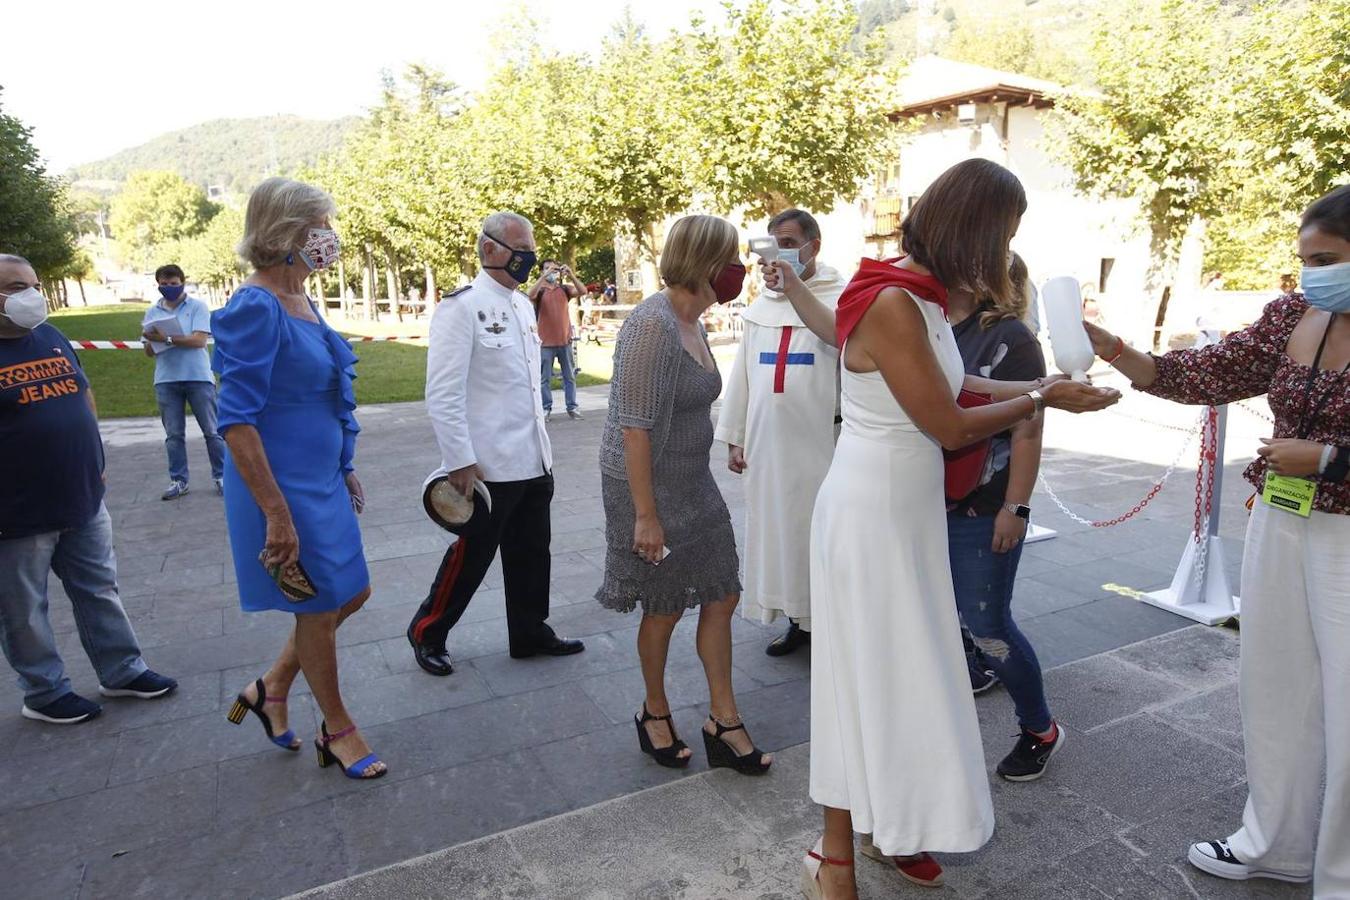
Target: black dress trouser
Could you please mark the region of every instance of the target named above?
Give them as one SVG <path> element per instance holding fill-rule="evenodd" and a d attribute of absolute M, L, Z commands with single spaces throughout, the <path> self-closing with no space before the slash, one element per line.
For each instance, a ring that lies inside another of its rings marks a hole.
<path fill-rule="evenodd" d="M 526 652 L 553 634 L 546 622 L 549 614 L 551 518 L 550 509 L 554 488 L 553 475 L 547 474 L 530 480 L 487 483 L 492 505 L 491 515 L 481 522 L 471 522 L 469 527 L 447 551 L 428 594 L 412 621 L 411 635 L 418 644 L 433 649 L 443 649 L 450 630 L 462 616 L 497 553 L 501 552 L 509 642 L 512 652 Z"/>

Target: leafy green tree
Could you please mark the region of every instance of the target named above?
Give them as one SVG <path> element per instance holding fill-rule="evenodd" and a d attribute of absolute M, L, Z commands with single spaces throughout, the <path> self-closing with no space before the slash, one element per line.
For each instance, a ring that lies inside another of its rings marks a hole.
<path fill-rule="evenodd" d="M 512 209 L 531 219 L 542 254 L 574 261 L 576 252 L 612 236 L 612 225 L 597 208 L 601 202 L 592 178 L 595 147 L 590 128 L 594 111 L 589 89 L 594 69 L 584 56 L 554 51 L 536 23 L 526 15 L 508 20 L 493 38 L 503 61 L 458 125 L 463 127 L 469 180 L 477 189 L 480 205 L 487 209 Z"/>
<path fill-rule="evenodd" d="M 947 58 L 1059 82 L 1066 85 L 1082 81 L 1088 74 L 1072 55 L 1063 51 L 1060 41 L 1047 41 L 1043 32 L 1033 28 L 1030 22 L 1017 10 L 997 10 L 984 15 L 960 17 L 941 52 Z"/>
<path fill-rule="evenodd" d="M 97 192 L 72 186 L 67 192 L 67 207 L 73 227 L 79 235 L 104 236 L 109 210 L 108 198 Z"/>
<path fill-rule="evenodd" d="M 472 218 L 482 218 L 476 189 L 468 180 L 466 148 L 460 129 L 452 127 L 465 105 L 462 92 L 432 69 L 415 64 L 407 68 L 401 80 L 385 77 L 383 103 L 373 111 L 370 120 L 352 134 L 341 152 L 327 158 L 301 175 L 332 192 L 339 209 L 337 226 L 344 240 L 344 260 L 354 272 L 379 264 L 389 270 L 421 277 L 427 266 L 447 280 L 465 265 L 464 248 L 472 242 Z M 400 292 L 400 277 L 386 284 L 386 291 Z"/>
<path fill-rule="evenodd" d="M 906 0 L 863 0 L 858 4 L 857 23 L 854 30 L 859 34 L 865 36 L 897 20 L 905 13 L 909 11 L 910 5 Z"/>
<path fill-rule="evenodd" d="M 190 280 L 224 290 L 246 275 L 246 270 L 235 250 L 243 234 L 244 216 L 242 210 L 228 206 L 216 214 L 199 234 L 168 242 L 155 248 L 157 264 L 175 263 L 182 267 Z"/>
<path fill-rule="evenodd" d="M 613 243 L 599 246 L 578 255 L 575 270 L 579 278 L 586 284 L 596 283 L 603 286 L 606 280 L 616 280 L 616 255 Z"/>
<path fill-rule="evenodd" d="M 895 108 L 894 88 L 900 73 L 886 68 L 881 35 L 866 39 L 858 51 L 851 49 L 858 18 L 849 0 L 771 2 L 752 0 L 740 9 L 728 3 L 725 26 L 714 28 L 696 20 L 681 76 L 690 115 L 686 123 L 697 132 L 698 189 L 724 210 L 744 207 L 750 216 L 772 214 L 794 204 L 816 209 L 830 209 L 837 200 L 853 198 L 884 157 L 896 132 L 886 114 Z"/>
<path fill-rule="evenodd" d="M 589 187 L 597 221 L 634 239 L 646 257 L 654 261 L 657 253 L 654 229 L 662 220 L 691 206 L 694 197 L 696 168 L 694 131 L 689 125 L 696 113 L 688 83 L 683 80 L 676 55 L 679 45 L 655 43 L 632 26 L 619 28 L 603 46 L 601 57 L 586 94 L 585 137 L 589 147 Z"/>
<path fill-rule="evenodd" d="M 1240 124 L 1248 131 L 1253 149 L 1260 142 L 1259 157 L 1301 202 L 1315 198 L 1350 180 L 1350 0 L 1312 0 L 1303 6 L 1265 0 L 1246 27 L 1237 66 L 1235 95 L 1238 99 Z"/>
<path fill-rule="evenodd" d="M 111 204 L 110 225 L 113 235 L 127 249 L 133 263 L 143 268 L 149 265 L 157 245 L 200 233 L 219 207 L 209 201 L 201 188 L 191 184 L 175 173 L 166 171 L 143 171 L 130 174 L 121 193 L 114 197 Z"/>
<path fill-rule="evenodd" d="M 1072 93 L 1059 98 L 1058 134 L 1051 147 L 1072 169 L 1079 188 L 1093 195 L 1135 198 L 1141 203 L 1151 238 L 1152 254 L 1148 283 L 1158 295 L 1157 328 L 1163 325 L 1183 237 L 1194 220 L 1211 218 L 1223 209 L 1242 162 L 1228 127 L 1233 81 L 1226 48 L 1233 22 L 1219 0 L 1130 0 L 1098 30 L 1091 52 L 1099 93 Z"/>
<path fill-rule="evenodd" d="M 1230 59 L 1234 74 L 1231 126 L 1245 162 L 1231 202 L 1215 216 L 1206 233 L 1206 269 L 1223 271 L 1229 287 L 1263 289 L 1277 285 L 1279 276 L 1298 268 L 1292 251 L 1298 216 L 1306 205 L 1338 184 L 1350 182 L 1350 30 L 1350 0 L 1313 0 L 1305 5 L 1266 0 L 1252 9 Z"/>
<path fill-rule="evenodd" d="M 31 140 L 31 130 L 16 118 L 0 112 L 0 252 L 19 254 L 30 260 L 39 276 L 46 280 L 60 277 L 63 269 L 72 263 L 74 255 L 74 235 L 67 209 L 63 184 L 48 175 Z"/>
<path fill-rule="evenodd" d="M 65 297 L 64 280 L 74 280 L 77 284 L 82 304 L 87 306 L 88 302 L 83 283 L 95 275 L 95 268 L 93 259 L 86 248 L 77 244 L 69 261 L 56 272 L 53 277 L 62 281 L 61 293 L 63 303 L 68 303 L 68 298 Z"/>

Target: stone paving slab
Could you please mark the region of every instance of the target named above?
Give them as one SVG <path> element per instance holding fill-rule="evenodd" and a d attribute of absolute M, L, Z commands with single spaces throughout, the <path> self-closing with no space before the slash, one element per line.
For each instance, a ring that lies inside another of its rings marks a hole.
<path fill-rule="evenodd" d="M 252 716 L 238 728 L 223 719 L 235 693 L 264 669 L 282 644 L 288 617 L 240 613 L 220 503 L 204 477 L 206 458 L 193 422 L 188 423 L 193 492 L 172 504 L 158 500 L 166 479 L 160 425 L 151 419 L 103 423 L 122 595 L 152 665 L 181 679 L 178 693 L 161 701 L 109 700 L 99 720 L 65 729 L 22 720 L 12 678 L 0 679 L 0 747 L 9 763 L 0 777 L 0 855 L 7 897 L 228 896 L 276 897 L 655 786 L 681 785 L 707 768 L 699 752 L 689 772 L 672 775 L 637 753 L 630 717 L 642 698 L 635 648 L 637 618 L 602 610 L 592 600 L 603 567 L 603 517 L 596 460 L 607 394 L 597 387 L 580 392 L 584 421 L 556 420 L 550 427 L 556 449 L 552 620 L 562 633 L 585 638 L 589 649 L 577 658 L 513 661 L 507 656 L 501 571 L 496 565 L 448 642 L 457 673 L 434 679 L 415 668 L 403 634 L 439 563 L 448 538 L 426 521 L 417 498 L 423 475 L 435 465 L 436 451 L 422 403 L 363 408 L 358 468 L 369 498 L 362 524 L 373 583 L 372 600 L 338 633 L 343 686 L 354 714 L 392 771 L 378 783 L 356 783 L 315 767 L 312 749 L 290 755 L 267 744 Z M 1187 621 L 1120 594 L 1165 584 L 1193 519 L 1193 476 L 1183 470 L 1151 507 L 1124 525 L 1101 531 L 1070 520 L 1039 494 L 1033 502 L 1037 522 L 1059 530 L 1057 539 L 1027 547 L 1015 599 L 1019 617 L 1047 668 L 1186 627 Z M 1130 695 L 1108 696 L 1115 665 L 1140 668 L 1128 652 L 1083 670 L 1084 695 L 1052 678 L 1057 701 L 1083 718 L 1085 748 L 1099 729 L 1172 727 L 1228 759 L 1240 743 L 1231 710 L 1231 661 L 1187 638 Z M 1121 409 L 1091 420 L 1055 417 L 1048 428 L 1044 472 L 1064 500 L 1088 517 L 1114 517 L 1143 495 L 1184 437 L 1140 422 L 1186 425 L 1193 414 L 1133 396 Z M 762 649 L 780 629 L 736 620 L 734 677 L 741 706 L 761 746 L 778 752 L 807 741 L 809 652 L 772 660 Z M 708 693 L 694 652 L 692 615 L 674 633 L 670 678 L 679 729 L 696 736 Z M 53 578 L 50 616 L 76 690 L 94 696 L 97 682 L 81 648 L 68 601 Z M 1236 414 L 1223 495 L 1227 510 L 1237 510 L 1248 493 L 1237 474 L 1255 439 L 1248 420 Z M 1011 710 L 995 693 L 980 705 L 987 753 L 1002 753 L 1013 730 Z M 774 842 L 744 852 L 745 872 L 782 873 L 796 846 L 766 823 Z M 717 445 L 709 459 L 740 532 L 744 509 L 743 483 L 725 468 L 725 448 Z M 302 677 L 291 696 L 292 725 L 307 739 L 319 717 Z M 1244 516 L 1227 512 L 1222 522 L 1231 577 L 1236 581 Z M 488 854 L 464 872 L 488 872 L 509 892 L 511 857 Z M 679 890 L 684 873 L 654 869 L 645 888 L 658 898 Z M 1170 703 L 1167 685 L 1193 681 L 1217 692 L 1221 705 L 1197 695 Z M 1129 702 L 1164 703 L 1142 724 L 1121 724 Z M 780 794 L 788 808 L 800 800 L 795 787 Z M 719 886 L 740 883 L 737 868 Z M 1180 759 L 1193 745 L 1171 747 Z"/>
<path fill-rule="evenodd" d="M 1232 661 L 1238 644 L 1235 634 L 1196 626 L 1056 668 L 1047 677 L 1070 739 L 1043 780 L 1019 785 L 991 779 L 997 826 L 991 842 L 973 854 L 943 854 L 947 895 L 963 898 L 1272 898 L 1310 897 L 1309 887 L 1267 882 L 1233 883 L 1206 876 L 1184 862 L 1188 842 L 1227 833 L 1239 819 L 1245 793 L 1240 754 L 1222 746 L 1222 734 L 1206 721 L 1173 715 L 1178 708 L 1217 700 L 1233 685 L 1191 680 L 1171 666 L 1178 654 Z M 807 798 L 809 745 L 783 750 L 769 776 L 753 780 L 723 770 L 676 779 L 643 791 L 299 894 L 307 900 L 362 900 L 387 897 L 694 900 L 797 897 L 801 855 L 817 837 L 820 811 Z M 858 875 L 862 897 L 933 897 L 859 854 Z M 1007 738 L 989 739 L 1011 708 L 1002 691 L 978 699 L 989 765 L 1007 748 Z"/>

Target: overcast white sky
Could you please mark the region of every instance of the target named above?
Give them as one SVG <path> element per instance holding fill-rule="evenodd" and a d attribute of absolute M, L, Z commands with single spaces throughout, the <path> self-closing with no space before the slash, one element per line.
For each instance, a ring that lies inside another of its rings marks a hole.
<path fill-rule="evenodd" d="M 467 88 L 479 85 L 490 65 L 488 37 L 513 3 L 502 0 L 166 0 L 14 0 L 4 12 L 5 45 L 0 57 L 0 107 L 34 128 L 34 138 L 51 172 L 59 174 L 75 164 L 96 160 L 165 132 L 215 118 L 291 113 L 318 119 L 358 114 L 377 101 L 380 69 L 400 70 L 410 60 L 430 63 Z M 624 10 L 627 0 L 528 0 L 526 5 L 548 24 L 547 39 L 560 49 L 594 51 Z M 634 15 L 656 36 L 685 25 L 693 11 L 720 16 L 719 0 L 631 0 Z"/>

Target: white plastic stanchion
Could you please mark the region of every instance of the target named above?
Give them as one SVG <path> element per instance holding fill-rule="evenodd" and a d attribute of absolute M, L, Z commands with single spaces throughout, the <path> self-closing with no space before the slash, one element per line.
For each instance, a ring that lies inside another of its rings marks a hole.
<path fill-rule="evenodd" d="M 1052 539 L 1057 536 L 1057 532 L 1053 529 L 1029 523 L 1023 543 L 1028 544 L 1040 542 Z"/>
<path fill-rule="evenodd" d="M 1204 624 L 1213 626 L 1239 615 L 1239 598 L 1233 594 L 1228 580 L 1224 547 L 1218 536 L 1227 406 L 1218 408 L 1216 415 L 1206 423 L 1206 432 L 1202 447 L 1213 450 L 1207 454 L 1202 449 L 1198 484 L 1212 484 L 1196 502 L 1208 506 L 1208 513 L 1197 532 L 1188 541 L 1171 584 L 1167 589 L 1143 594 L 1142 601 Z"/>

